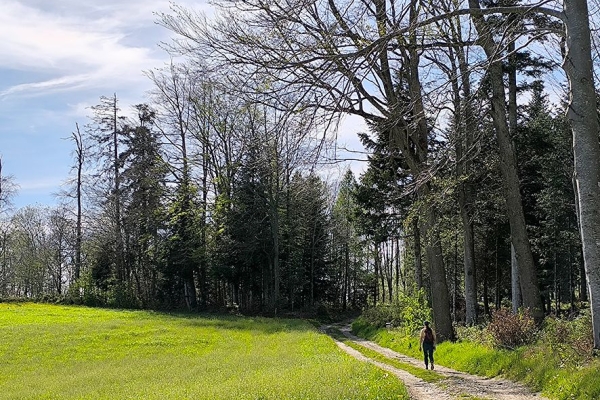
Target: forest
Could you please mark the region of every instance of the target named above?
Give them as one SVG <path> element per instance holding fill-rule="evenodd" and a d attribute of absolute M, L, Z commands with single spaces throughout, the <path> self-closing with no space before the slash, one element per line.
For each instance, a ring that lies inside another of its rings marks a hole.
<path fill-rule="evenodd" d="M 154 85 L 144 104 L 123 104 L 117 92 L 101 96 L 84 123 L 73 122 L 71 171 L 56 207 L 29 206 L 14 211 L 10 203 L 19 183 L 0 169 L 0 298 L 22 298 L 127 308 L 210 310 L 234 309 L 243 313 L 271 315 L 357 311 L 425 293 L 441 340 L 453 340 L 455 325 L 477 325 L 498 308 L 527 309 L 539 323 L 547 314 L 567 315 L 584 308 L 591 309 L 595 348 L 600 348 L 600 154 L 597 95 L 594 84 L 597 34 L 585 0 L 532 3 L 514 0 L 423 1 L 220 0 L 212 17 L 173 4 L 171 12 L 156 15 L 157 23 L 173 34 L 172 42 L 161 44 L 173 60 L 162 69 L 144 71 Z M 362 172 L 354 174 L 349 162 L 338 157 L 336 134 L 347 116 L 362 117 L 369 129 L 358 134 L 368 156 Z"/>

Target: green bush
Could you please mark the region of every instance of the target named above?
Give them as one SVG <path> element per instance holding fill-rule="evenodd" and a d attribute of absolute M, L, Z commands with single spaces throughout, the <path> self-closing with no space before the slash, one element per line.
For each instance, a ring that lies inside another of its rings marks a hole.
<path fill-rule="evenodd" d="M 544 324 L 540 337 L 542 343 L 550 348 L 555 356 L 559 357 L 560 361 L 563 365 L 578 366 L 582 365 L 591 361 L 593 353 L 593 337 L 591 315 L 590 310 L 585 310 L 581 315 L 572 320 L 552 317 L 547 317 Z"/>
<path fill-rule="evenodd" d="M 425 292 L 421 289 L 411 296 L 401 293 L 392 304 L 382 304 L 364 311 L 360 318 L 363 322 L 376 328 L 382 328 L 389 324 L 396 328 L 401 328 L 406 335 L 411 335 L 420 330 L 424 320 L 431 320 L 432 314 L 427 302 Z"/>
<path fill-rule="evenodd" d="M 494 344 L 494 338 L 484 325 L 469 326 L 461 325 L 456 325 L 455 328 L 456 337 L 458 342 L 470 342 L 490 346 Z"/>

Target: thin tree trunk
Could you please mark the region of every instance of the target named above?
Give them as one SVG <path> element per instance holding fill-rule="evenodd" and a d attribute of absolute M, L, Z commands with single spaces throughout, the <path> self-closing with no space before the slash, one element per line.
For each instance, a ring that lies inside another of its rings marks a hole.
<path fill-rule="evenodd" d="M 379 293 L 378 289 L 379 283 L 378 284 L 380 265 L 379 254 L 376 243 L 373 243 L 374 253 L 374 277 L 375 275 L 374 284 L 374 305 L 375 307 L 378 303 L 379 298 Z"/>
<path fill-rule="evenodd" d="M 496 238 L 495 261 L 495 279 L 496 283 L 495 288 L 495 307 L 498 311 L 501 307 L 501 301 L 502 295 L 501 297 L 502 275 L 501 266 L 499 262 L 499 253 L 498 236 L 496 233 Z"/>
<path fill-rule="evenodd" d="M 515 44 L 512 40 L 508 45 L 508 49 L 509 55 L 508 59 L 509 63 L 508 74 L 508 111 L 509 129 L 512 139 L 516 136 L 518 125 L 517 100 L 517 86 L 516 65 Z M 521 306 L 522 302 L 520 286 L 520 274 L 514 245 L 511 242 L 511 291 L 513 311 L 516 314 Z"/>
<path fill-rule="evenodd" d="M 346 219 L 346 236 L 344 242 L 344 268 L 343 273 L 342 308 L 345 311 L 347 308 L 348 279 L 350 259 L 349 243 L 350 235 L 349 223 Z"/>
<path fill-rule="evenodd" d="M 488 316 L 490 315 L 489 300 L 489 280 L 488 275 L 489 267 L 486 262 L 486 266 L 484 269 L 483 291 L 483 300 L 484 314 Z"/>
<path fill-rule="evenodd" d="M 73 139 L 76 144 L 77 170 L 76 195 L 77 206 L 76 229 L 75 260 L 75 265 L 74 278 L 76 282 L 79 279 L 81 271 L 82 261 L 82 180 L 83 166 L 85 157 L 82 137 L 80 131 L 78 124 L 76 124 L 76 133 L 73 133 Z"/>
<path fill-rule="evenodd" d="M 455 234 L 454 247 L 454 252 L 453 273 L 452 296 L 452 319 L 453 323 L 456 323 L 456 307 L 458 291 L 458 238 Z"/>
<path fill-rule="evenodd" d="M 116 274 L 119 283 L 125 283 L 126 278 L 125 267 L 123 233 L 121 216 L 120 171 L 118 144 L 118 118 L 117 114 L 118 110 L 118 100 L 115 92 L 112 101 L 112 118 L 113 130 L 112 134 L 113 156 L 113 169 L 114 187 L 113 198 L 115 231 L 116 249 Z"/>

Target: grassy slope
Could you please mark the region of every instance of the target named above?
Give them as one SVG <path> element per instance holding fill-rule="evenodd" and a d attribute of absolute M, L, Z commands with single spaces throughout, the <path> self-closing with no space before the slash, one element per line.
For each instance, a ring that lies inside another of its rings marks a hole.
<path fill-rule="evenodd" d="M 302 321 L 228 317 L 202 317 L 187 315 L 175 315 L 138 311 L 123 311 L 30 304 L 0 304 L 0 391 L 2 399 L 67 399 L 71 398 L 150 399 L 389 399 L 406 399 L 406 391 L 398 380 L 372 366 L 359 362 L 340 352 L 330 338 L 317 332 L 310 324 Z"/>
<path fill-rule="evenodd" d="M 562 400 L 573 399 L 585 400 L 600 399 L 600 380 L 597 376 L 600 372 L 600 360 L 596 359 L 584 365 L 579 365 L 566 362 L 559 352 L 551 349 L 542 342 L 529 346 L 522 347 L 512 351 L 495 349 L 480 344 L 468 342 L 459 342 L 455 343 L 445 342 L 438 346 L 435 353 L 436 363 L 469 373 L 490 377 L 501 376 L 514 380 L 524 382 L 533 389 L 541 392 L 549 398 Z M 422 354 L 418 351 L 418 339 L 414 337 L 405 337 L 399 332 L 382 329 L 375 330 L 368 326 L 359 323 L 352 327 L 359 336 L 378 342 L 381 345 L 410 356 L 420 359 Z"/>

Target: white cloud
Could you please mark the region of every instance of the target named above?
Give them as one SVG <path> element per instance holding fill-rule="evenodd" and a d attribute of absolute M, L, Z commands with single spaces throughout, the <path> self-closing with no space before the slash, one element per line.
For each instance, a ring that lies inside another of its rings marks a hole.
<path fill-rule="evenodd" d="M 53 189 L 59 186 L 64 179 L 65 178 L 51 177 L 47 177 L 42 179 L 34 179 L 19 181 L 19 190 L 25 192 L 44 192 L 48 189 Z"/>
<path fill-rule="evenodd" d="M 158 50 L 156 40 L 162 35 L 166 38 L 169 34 L 154 24 L 155 17 L 153 12 L 166 11 L 169 3 L 163 0 L 122 2 L 113 0 L 85 2 L 67 0 L 51 1 L 26 1 L 4 0 L 0 17 L 0 69 L 20 71 L 28 82 L 15 84 L 0 80 L 0 96 L 45 94 L 59 90 L 105 87 L 126 88 L 148 83 L 141 71 L 162 65 L 167 55 Z M 153 34 L 147 39 L 138 32 L 143 29 Z"/>
<path fill-rule="evenodd" d="M 54 79 L 38 82 L 14 85 L 0 92 L 0 98 L 15 94 L 27 92 L 35 92 L 42 91 L 68 89 L 66 88 L 72 89 L 83 85 L 90 77 L 90 75 L 84 74 L 80 75 L 66 76 Z"/>

